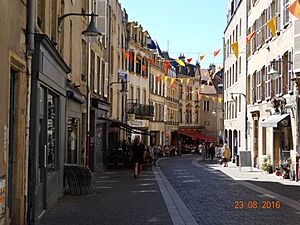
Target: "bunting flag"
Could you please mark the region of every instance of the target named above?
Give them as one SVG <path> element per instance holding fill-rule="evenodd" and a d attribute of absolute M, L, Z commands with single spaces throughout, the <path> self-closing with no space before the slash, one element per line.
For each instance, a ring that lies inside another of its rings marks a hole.
<path fill-rule="evenodd" d="M 232 49 L 236 58 L 237 59 L 238 59 L 239 49 L 238 42 L 234 42 L 236 43 L 232 43 L 231 46 Z"/>
<path fill-rule="evenodd" d="M 129 52 L 129 56 L 130 66 L 133 62 L 133 56 L 131 52 Z"/>
<path fill-rule="evenodd" d="M 157 82 L 159 82 L 161 80 L 162 76 L 159 74 L 155 77 L 157 78 Z"/>
<path fill-rule="evenodd" d="M 204 96 L 208 99 L 210 99 L 210 97 L 206 95 Z"/>
<path fill-rule="evenodd" d="M 205 55 L 200 55 L 199 57 L 199 61 L 202 61 L 204 59 Z"/>
<path fill-rule="evenodd" d="M 201 101 L 202 99 L 202 94 L 198 94 L 198 100 Z"/>
<path fill-rule="evenodd" d="M 176 61 L 179 65 L 184 67 L 185 65 L 183 61 L 178 59 Z"/>
<path fill-rule="evenodd" d="M 141 66 L 142 72 L 144 72 L 146 70 L 146 66 L 144 65 Z"/>
<path fill-rule="evenodd" d="M 289 12 L 295 16 L 296 18 L 300 19 L 300 0 L 295 0 L 288 8 Z"/>
<path fill-rule="evenodd" d="M 216 102 L 216 97 L 212 97 L 212 101 L 215 102 Z"/>
<path fill-rule="evenodd" d="M 184 79 L 183 78 L 179 78 L 180 82 L 183 83 Z"/>
<path fill-rule="evenodd" d="M 186 84 L 188 87 L 190 80 L 190 78 L 187 78 L 186 80 Z"/>
<path fill-rule="evenodd" d="M 214 57 L 216 57 L 219 53 L 221 49 L 217 49 L 219 50 L 214 51 Z"/>
<path fill-rule="evenodd" d="M 254 32 L 253 32 L 247 36 L 246 40 L 246 44 L 249 44 L 252 38 L 255 36 L 256 32 L 255 30 Z"/>
<path fill-rule="evenodd" d="M 128 53 L 122 48 L 122 51 L 125 62 L 128 56 Z"/>
<path fill-rule="evenodd" d="M 169 61 L 166 60 L 165 59 L 163 63 L 165 68 L 166 74 L 168 74 L 169 65 Z"/>
<path fill-rule="evenodd" d="M 274 16 L 272 19 L 271 19 L 267 22 L 267 26 L 268 26 L 273 36 L 276 36 L 276 20 Z"/>
<path fill-rule="evenodd" d="M 175 83 L 175 78 L 171 78 L 170 85 L 171 89 Z"/>
<path fill-rule="evenodd" d="M 191 63 L 190 62 L 192 61 L 192 58 L 188 58 L 186 63 L 187 65 Z"/>
<path fill-rule="evenodd" d="M 154 65 L 153 60 L 150 58 L 146 57 L 146 60 L 152 65 Z"/>
<path fill-rule="evenodd" d="M 219 103 L 222 103 L 223 98 L 222 100 L 222 98 L 218 98 Z"/>
<path fill-rule="evenodd" d="M 202 85 L 201 87 L 202 91 L 204 91 L 205 85 Z"/>
<path fill-rule="evenodd" d="M 163 79 L 163 84 L 165 84 L 168 78 L 168 76 L 164 76 Z"/>

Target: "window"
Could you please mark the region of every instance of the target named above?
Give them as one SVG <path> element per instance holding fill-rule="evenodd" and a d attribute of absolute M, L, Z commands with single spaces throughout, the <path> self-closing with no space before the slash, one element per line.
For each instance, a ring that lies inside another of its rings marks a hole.
<path fill-rule="evenodd" d="M 241 69 L 242 65 L 240 64 L 242 64 L 241 57 L 240 55 L 239 60 L 239 76 L 241 73 Z"/>
<path fill-rule="evenodd" d="M 82 50 L 81 65 L 81 79 L 82 81 L 86 81 L 87 75 L 87 45 L 85 41 L 83 39 L 82 41 Z"/>
<path fill-rule="evenodd" d="M 209 101 L 205 101 L 207 100 L 203 101 L 203 111 L 209 111 Z"/>
<path fill-rule="evenodd" d="M 236 61 L 235 64 L 235 82 L 237 82 L 238 78 L 238 61 Z"/>
<path fill-rule="evenodd" d="M 140 75 L 142 75 L 142 68 L 141 70 L 142 63 L 142 59 L 140 55 L 137 55 L 136 58 L 136 73 Z"/>
<path fill-rule="evenodd" d="M 239 135 L 238 141 L 239 139 L 238 144 L 239 142 L 239 147 L 241 147 L 241 131 L 238 131 L 238 137 Z"/>
<path fill-rule="evenodd" d="M 261 90 L 262 82 L 261 75 L 261 71 L 256 71 L 256 102 L 262 101 L 261 100 Z"/>
<path fill-rule="evenodd" d="M 240 19 L 239 26 L 239 35 L 241 38 L 242 28 L 242 19 Z"/>
<path fill-rule="evenodd" d="M 98 94 L 101 95 L 101 88 L 100 90 L 101 86 L 101 76 L 102 78 L 101 69 L 101 60 L 99 56 L 97 56 L 97 69 L 98 79 L 97 86 Z"/>
<path fill-rule="evenodd" d="M 42 31 L 45 31 L 45 7 L 46 9 L 45 4 L 45 0 L 39 0 L 37 4 L 38 9 L 37 14 L 37 23 L 39 27 Z"/>
<path fill-rule="evenodd" d="M 134 62 L 135 54 L 133 52 L 129 52 L 129 71 L 135 72 L 134 71 Z"/>
<path fill-rule="evenodd" d="M 288 63 L 291 62 L 293 62 L 293 52 L 291 49 L 288 53 L 288 60 L 290 62 L 287 63 L 288 65 L 288 72 L 287 85 L 289 94 L 291 92 L 293 92 L 294 85 L 293 84 L 292 77 L 293 79 L 293 65 L 290 63 Z"/>
<path fill-rule="evenodd" d="M 237 103 L 237 96 L 235 99 L 235 118 L 237 118 L 237 107 L 238 103 L 237 105 L 238 101 Z"/>
<path fill-rule="evenodd" d="M 256 36 L 255 34 L 256 38 L 256 49 L 259 49 L 262 45 L 262 33 L 263 35 L 262 30 L 262 17 L 260 17 L 256 22 L 256 26 L 259 30 L 258 29 Z"/>
<path fill-rule="evenodd" d="M 283 63 L 282 62 L 278 62 L 274 64 L 276 65 L 275 67 L 278 72 L 279 72 L 279 76 L 275 81 L 275 94 L 278 95 L 282 95 L 283 91 L 283 76 L 282 65 Z M 281 61 L 281 58 L 278 58 L 279 61 Z"/>
<path fill-rule="evenodd" d="M 279 32 L 280 32 L 281 25 L 280 16 L 280 9 L 281 11 L 280 7 L 281 9 L 280 5 L 281 1 L 277 0 L 275 2 L 275 10 L 276 26 L 276 31 Z"/>
<path fill-rule="evenodd" d="M 141 98 L 140 94 L 141 96 L 140 89 L 138 86 L 136 93 L 136 98 L 138 103 L 140 104 L 141 102 L 140 103 Z"/>
<path fill-rule="evenodd" d="M 268 22 L 272 17 L 272 5 L 271 5 L 266 9 L 265 16 L 265 21 Z M 269 40 L 272 36 L 271 32 L 269 28 L 266 28 L 266 39 Z"/>
<path fill-rule="evenodd" d="M 265 95 L 266 99 L 272 98 L 271 97 L 271 77 L 270 79 L 269 75 L 266 74 L 265 89 Z M 267 70 L 268 72 L 271 68 L 271 65 L 268 65 Z"/>
<path fill-rule="evenodd" d="M 143 104 L 146 105 L 147 103 L 147 97 L 146 90 L 143 90 Z"/>
<path fill-rule="evenodd" d="M 93 50 L 91 50 L 91 65 L 90 69 L 91 81 L 91 88 L 93 92 L 95 89 L 95 85 L 94 87 L 95 81 L 94 83 L 95 79 L 95 54 Z"/>
<path fill-rule="evenodd" d="M 284 26 L 288 25 L 289 21 L 290 21 L 289 12 L 288 8 L 290 4 L 290 0 L 283 0 L 283 17 L 282 19 L 283 23 L 283 27 L 286 27 Z"/>
<path fill-rule="evenodd" d="M 114 56 L 115 58 L 114 53 L 114 48 L 115 47 L 111 46 L 111 54 L 110 69 L 111 69 L 110 73 L 113 74 L 114 74 Z"/>
<path fill-rule="evenodd" d="M 232 71 L 232 84 L 234 84 L 235 80 L 235 64 L 233 64 Z"/>
<path fill-rule="evenodd" d="M 68 142 L 67 148 L 67 152 L 66 163 L 73 164 L 75 164 L 79 162 L 78 158 L 79 152 L 79 118 L 69 117 L 68 116 L 67 125 L 67 136 L 67 144 Z"/>
<path fill-rule="evenodd" d="M 256 89 L 257 91 L 256 86 L 256 73 L 255 71 L 252 77 L 252 87 L 251 85 L 252 93 L 252 102 L 253 104 L 256 100 Z"/>
<path fill-rule="evenodd" d="M 48 171 L 52 171 L 56 169 L 57 165 L 57 149 L 58 145 L 57 141 L 58 137 L 58 97 L 52 93 L 48 91 L 47 100 L 47 165 Z"/>
<path fill-rule="evenodd" d="M 239 112 L 241 112 L 241 95 L 239 95 L 239 101 L 238 99 L 239 103 Z"/>
<path fill-rule="evenodd" d="M 101 89 L 100 94 L 101 92 L 104 97 L 105 83 L 105 68 L 106 70 L 105 66 L 105 62 L 106 61 L 102 60 L 101 75 Z"/>

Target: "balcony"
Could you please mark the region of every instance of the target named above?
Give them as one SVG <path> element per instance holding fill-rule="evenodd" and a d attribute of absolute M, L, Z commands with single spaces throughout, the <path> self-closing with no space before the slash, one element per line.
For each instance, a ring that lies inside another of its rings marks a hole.
<path fill-rule="evenodd" d="M 146 105 L 135 103 L 130 103 L 128 106 L 128 114 L 135 114 L 135 117 L 138 118 L 152 118 L 154 115 L 154 106 L 152 105 Z"/>

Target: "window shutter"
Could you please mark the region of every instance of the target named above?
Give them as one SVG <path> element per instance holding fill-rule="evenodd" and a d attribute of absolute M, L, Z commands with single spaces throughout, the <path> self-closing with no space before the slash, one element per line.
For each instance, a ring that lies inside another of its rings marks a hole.
<path fill-rule="evenodd" d="M 100 57 L 98 60 L 99 65 L 98 66 L 99 69 L 98 74 L 99 79 L 98 77 L 99 81 L 98 79 L 98 88 L 99 86 L 98 92 L 100 96 L 102 93 L 101 89 L 102 85 L 102 60 Z"/>
<path fill-rule="evenodd" d="M 107 19 L 107 4 L 106 0 L 97 0 L 96 3 L 96 8 L 97 12 L 96 12 L 98 16 L 96 20 L 96 25 L 97 29 L 102 33 L 101 39 L 102 37 L 102 42 L 105 47 L 107 47 L 106 44 Z"/>
<path fill-rule="evenodd" d="M 104 82 L 105 80 L 104 89 L 104 97 L 107 98 L 108 96 L 108 75 L 109 77 L 108 70 L 108 63 L 105 63 L 105 78 Z"/>

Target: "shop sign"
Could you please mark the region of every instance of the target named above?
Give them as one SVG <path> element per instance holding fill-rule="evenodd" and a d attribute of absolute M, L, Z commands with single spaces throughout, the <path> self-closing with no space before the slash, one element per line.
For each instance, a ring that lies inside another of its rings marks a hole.
<path fill-rule="evenodd" d="M 132 126 L 133 127 L 148 127 L 149 125 L 149 121 L 147 120 L 135 120 L 133 121 L 128 121 L 128 125 Z"/>
<path fill-rule="evenodd" d="M 1 177 L 0 180 L 0 218 L 4 217 L 5 213 L 5 177 Z"/>

